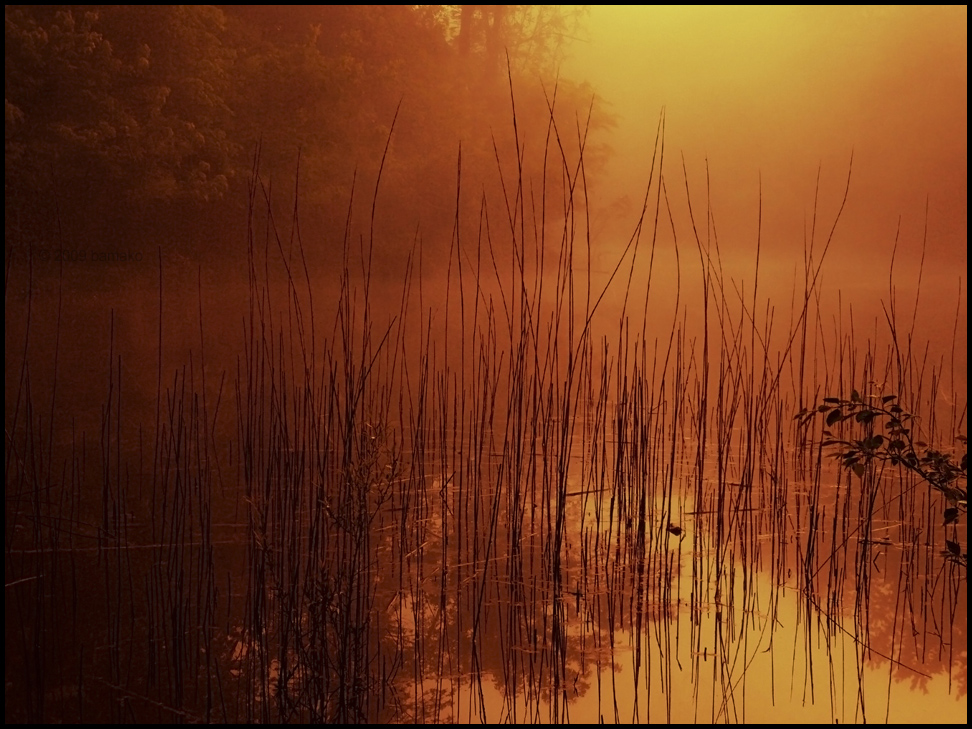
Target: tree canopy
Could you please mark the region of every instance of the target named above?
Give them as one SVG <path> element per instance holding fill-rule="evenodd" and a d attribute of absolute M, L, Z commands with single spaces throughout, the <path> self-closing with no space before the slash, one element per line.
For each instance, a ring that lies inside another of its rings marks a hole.
<path fill-rule="evenodd" d="M 509 151 L 510 83 L 516 91 L 518 129 L 534 150 L 543 146 L 551 99 L 569 120 L 586 119 L 593 92 L 583 85 L 557 78 L 557 67 L 569 39 L 577 34 L 583 16 L 556 6 L 5 6 L 5 176 L 7 241 L 29 239 L 29 221 L 50 215 L 51 201 L 78 222 L 117 211 L 121 200 L 131 221 L 146 216 L 190 223 L 222 213 L 242 200 L 258 149 L 261 175 L 293 188 L 299 152 L 302 206 L 346 204 L 353 180 L 374 177 L 394 118 L 398 114 L 385 181 L 391 212 L 444 220 L 454 205 L 457 150 L 461 141 L 464 174 L 496 173 L 496 151 Z M 594 129 L 608 128 L 611 119 L 602 113 L 594 118 Z"/>

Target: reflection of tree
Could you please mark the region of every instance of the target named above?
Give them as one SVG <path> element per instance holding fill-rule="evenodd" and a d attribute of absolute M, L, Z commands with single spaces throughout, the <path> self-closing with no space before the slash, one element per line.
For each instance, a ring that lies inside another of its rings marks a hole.
<path fill-rule="evenodd" d="M 830 512 L 851 514 L 857 518 L 837 520 L 805 532 L 831 548 L 812 556 L 813 570 L 806 571 L 807 563 L 794 562 L 791 570 L 810 577 L 805 588 L 816 610 L 833 621 L 835 631 L 855 640 L 860 665 L 885 666 L 896 683 L 910 686 L 912 691 L 928 693 L 932 678 L 946 674 L 960 698 L 967 694 L 967 599 L 962 568 L 944 560 L 931 536 L 940 525 L 935 521 L 942 512 L 941 495 L 926 486 L 916 487 L 914 477 L 866 472 L 861 482 L 851 472 L 844 475 L 853 483 L 861 483 L 861 488 L 833 489 L 821 507 Z M 847 564 L 855 571 L 845 579 L 835 580 L 835 564 Z M 928 579 L 929 569 L 938 572 L 936 579 Z"/>
<path fill-rule="evenodd" d="M 560 579 L 553 576 L 552 533 L 544 526 L 557 515 L 555 502 L 532 508 L 528 498 L 524 513 L 507 500 L 499 516 L 503 526 L 492 550 L 487 550 L 485 529 L 473 530 L 454 521 L 462 514 L 487 513 L 496 493 L 473 490 L 462 495 L 453 481 L 443 490 L 442 481 L 429 477 L 431 502 L 437 505 L 415 536 L 421 547 L 414 555 L 413 576 L 405 581 L 416 586 L 401 606 L 399 616 L 410 635 L 402 677 L 407 685 L 419 680 L 423 686 L 407 715 L 417 720 L 462 719 L 469 710 L 487 720 L 518 717 L 519 721 L 566 715 L 569 704 L 592 698 L 587 694 L 605 669 L 620 670 L 621 655 L 648 640 L 650 623 L 674 619 L 677 610 L 670 586 L 678 563 L 668 550 L 678 541 L 664 529 L 639 545 L 638 531 L 623 530 L 586 567 L 579 561 L 585 536 L 580 533 L 579 498 L 573 501 L 566 515 L 568 525 Z M 479 706 L 479 681 L 488 682 L 505 700 L 505 706 Z M 455 680 L 462 685 L 463 706 L 455 705 Z M 617 643 L 622 631 L 635 636 L 633 643 Z M 440 678 L 447 681 L 452 690 L 440 695 Z M 495 479 L 481 473 L 477 483 L 495 483 Z M 521 488 L 514 482 L 507 487 L 515 495 Z M 413 690 L 402 688 L 401 694 L 408 697 Z M 532 477 L 523 474 L 523 485 Z M 456 541 L 464 528 L 463 542 Z"/>

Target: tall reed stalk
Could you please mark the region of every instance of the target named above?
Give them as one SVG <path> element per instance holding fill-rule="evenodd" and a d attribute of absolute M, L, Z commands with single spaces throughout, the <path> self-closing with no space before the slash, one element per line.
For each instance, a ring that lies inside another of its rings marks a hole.
<path fill-rule="evenodd" d="M 819 431 L 795 428 L 792 415 L 830 392 L 859 387 L 865 399 L 892 385 L 937 438 L 965 428 L 964 396 L 951 379 L 949 396 L 964 403 L 945 418 L 934 415 L 948 369 L 926 359 L 891 295 L 889 348 L 851 317 L 825 318 L 824 261 L 836 238 L 847 191 L 824 227 L 816 200 L 788 318 L 764 292 L 762 197 L 757 201 L 753 274 L 744 285 L 725 273 L 708 178 L 701 208 L 683 158 L 684 195 L 667 184 L 662 115 L 645 192 L 630 238 L 604 275 L 593 266 L 599 241 L 590 232 L 586 121 L 568 133 L 558 119 L 555 88 L 548 98 L 549 122 L 542 146 L 522 137 L 511 87 L 513 161 L 497 158 L 498 200 L 484 194 L 475 212 L 460 204 L 469 181 L 457 154 L 455 222 L 441 285 L 424 241 L 417 238 L 390 299 L 373 266 L 385 243 L 374 230 L 382 214 L 381 171 L 371 194 L 369 219 L 359 226 L 351 196 L 333 291 L 321 287 L 322 273 L 301 231 L 298 203 L 284 213 L 253 167 L 245 257 L 247 268 L 241 332 L 213 332 L 215 311 L 240 303 L 213 301 L 198 270 L 188 342 L 166 318 L 175 297 L 159 252 L 154 416 L 132 416 L 146 377 L 131 359 L 117 311 L 104 312 L 103 399 L 96 419 L 76 410 L 62 387 L 62 277 L 54 301 L 40 295 L 35 269 L 7 269 L 6 550 L 7 721 L 205 722 L 546 721 L 746 721 L 768 694 L 746 671 L 762 653 L 793 667 L 790 685 L 770 685 L 768 699 L 827 703 L 835 719 L 895 718 L 867 702 L 867 668 L 878 654 L 895 670 L 921 671 L 916 657 L 951 647 L 953 620 L 964 605 L 963 579 L 938 554 L 940 498 L 903 473 L 871 469 L 863 480 L 827 465 Z M 872 598 L 888 579 L 899 598 L 878 646 Z M 775 639 L 792 594 L 800 596 L 790 645 Z M 239 336 L 235 362 L 215 360 L 212 343 Z M 534 145 L 539 149 L 540 181 L 525 178 Z M 848 664 L 856 682 L 855 697 L 838 694 Z M 890 577 L 876 566 L 892 547 L 898 555 Z M 659 260 L 672 254 L 676 270 L 662 272 Z M 691 683 L 689 714 L 677 697 Z M 182 348 L 186 359 L 171 368 L 172 352 Z M 813 664 L 823 642 L 827 665 Z M 849 634 L 854 655 L 840 653 Z M 672 210 L 686 203 L 686 223 Z"/>

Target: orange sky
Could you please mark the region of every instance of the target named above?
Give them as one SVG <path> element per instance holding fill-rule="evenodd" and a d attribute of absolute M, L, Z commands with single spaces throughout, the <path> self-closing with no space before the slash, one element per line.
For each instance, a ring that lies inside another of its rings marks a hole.
<path fill-rule="evenodd" d="M 763 252 L 769 267 L 776 258 L 784 271 L 801 259 L 805 224 L 812 214 L 816 174 L 821 167 L 821 216 L 829 223 L 838 206 L 852 151 L 854 156 L 850 196 L 824 272 L 833 294 L 838 288 L 846 300 L 865 300 L 880 315 L 879 300 L 887 300 L 891 248 L 900 219 L 900 238 L 894 276 L 899 295 L 913 297 L 928 203 L 928 237 L 919 318 L 926 312 L 932 336 L 950 338 L 959 302 L 964 330 L 967 257 L 967 7 L 664 7 L 592 6 L 587 21 L 589 38 L 575 44 L 563 75 L 587 80 L 608 100 L 620 123 L 611 141 L 616 153 L 599 192 L 603 201 L 624 193 L 639 201 L 643 194 L 659 110 L 667 109 L 666 174 L 670 192 L 678 190 L 684 202 L 680 155 L 684 153 L 697 210 L 703 201 L 706 159 L 710 168 L 714 211 L 723 253 L 745 261 L 753 246 L 760 174 L 763 188 Z M 678 234 L 691 243 L 683 222 Z"/>
<path fill-rule="evenodd" d="M 855 151 L 858 187 L 887 199 L 894 211 L 917 195 L 920 210 L 926 192 L 943 214 L 960 212 L 965 228 L 967 95 L 967 8 L 880 8 L 648 7 L 607 6 L 590 8 L 590 42 L 575 45 L 568 74 L 586 77 L 604 94 L 623 121 L 619 141 L 625 148 L 653 132 L 659 107 L 667 106 L 669 144 L 695 158 L 707 155 L 713 165 L 773 175 L 783 169 L 812 177 L 818 162 L 839 167 Z"/>
<path fill-rule="evenodd" d="M 927 195 L 935 253 L 965 262 L 967 218 L 967 7 L 908 8 L 728 7 L 649 7 L 605 6 L 590 9 L 590 42 L 576 44 L 566 75 L 587 78 L 605 96 L 621 119 L 614 146 L 624 151 L 610 177 L 632 184 L 638 182 L 645 166 L 631 165 L 632 158 L 645 160 L 660 107 L 666 106 L 668 150 L 685 153 L 690 170 L 699 169 L 706 157 L 717 179 L 731 176 L 740 202 L 751 198 L 760 171 L 767 194 L 807 204 L 819 163 L 833 189 L 840 187 L 852 149 L 855 156 L 851 214 L 868 212 L 870 245 L 884 245 L 900 214 L 906 226 L 920 226 Z"/>

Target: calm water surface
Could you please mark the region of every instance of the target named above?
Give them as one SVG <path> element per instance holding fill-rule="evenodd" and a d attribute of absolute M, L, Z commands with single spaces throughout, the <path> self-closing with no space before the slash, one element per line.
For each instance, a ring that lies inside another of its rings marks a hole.
<path fill-rule="evenodd" d="M 451 323 L 449 348 L 390 328 L 365 337 L 360 310 L 345 308 L 349 328 L 324 331 L 312 349 L 297 329 L 270 330 L 256 312 L 246 319 L 235 375 L 193 357 L 161 382 L 128 317 L 111 319 L 98 370 L 30 354 L 26 368 L 7 366 L 6 715 L 8 721 L 756 722 L 964 721 L 967 714 L 966 570 L 942 557 L 946 538 L 966 544 L 965 525 L 942 527 L 944 501 L 935 491 L 892 468 L 856 475 L 833 468 L 813 430 L 805 442 L 793 426 L 794 398 L 776 386 L 777 367 L 740 349 L 756 332 L 714 342 L 708 355 L 681 334 L 648 349 L 622 331 L 610 346 L 555 327 L 525 331 L 483 304 L 469 330 Z M 840 364 L 848 381 L 874 381 L 872 353 Z M 192 325 L 177 320 L 165 341 L 192 341 Z M 219 361 L 231 347 L 218 338 L 207 355 Z M 32 315 L 51 327 L 56 317 L 38 305 Z M 25 341 L 25 332 L 8 333 L 8 345 Z M 49 377 L 60 382 L 55 407 Z"/>

